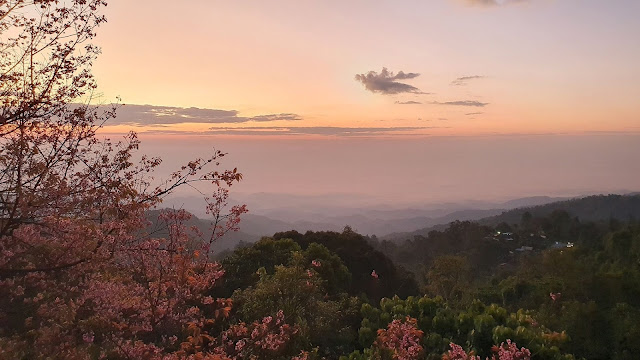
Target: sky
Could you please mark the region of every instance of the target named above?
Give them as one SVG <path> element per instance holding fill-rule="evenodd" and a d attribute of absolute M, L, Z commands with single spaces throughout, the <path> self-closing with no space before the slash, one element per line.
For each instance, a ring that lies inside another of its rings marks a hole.
<path fill-rule="evenodd" d="M 440 194 L 482 197 L 554 192 L 609 191 L 632 188 L 640 177 L 640 166 L 632 164 L 640 149 L 640 41 L 639 1 L 632 0 L 443 0 L 421 1 L 322 0 L 237 1 L 191 0 L 179 3 L 162 0 L 110 1 L 105 12 L 109 22 L 101 27 L 96 41 L 103 53 L 93 66 L 101 102 L 110 103 L 118 97 L 123 105 L 104 131 L 117 134 L 134 128 L 151 147 L 171 158 L 166 150 L 177 144 L 202 144 L 194 154 L 216 143 L 236 151 L 238 167 L 247 169 L 245 191 L 337 192 L 352 191 L 399 196 L 421 191 L 424 199 Z M 333 181 L 323 174 L 342 173 L 352 163 L 351 180 Z M 399 180 L 406 173 L 413 181 Z M 391 163 L 392 170 L 380 171 Z M 516 174 L 528 174 L 526 181 Z"/>

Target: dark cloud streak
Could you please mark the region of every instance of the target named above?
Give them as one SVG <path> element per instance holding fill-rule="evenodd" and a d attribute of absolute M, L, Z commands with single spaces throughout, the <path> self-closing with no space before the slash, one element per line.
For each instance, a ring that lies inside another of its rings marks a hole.
<path fill-rule="evenodd" d="M 383 68 L 381 72 L 370 71 L 364 74 L 355 74 L 355 80 L 361 82 L 365 87 L 369 91 L 386 95 L 404 93 L 426 94 L 416 87 L 397 81 L 398 80 L 406 80 L 418 77 L 421 74 L 415 73 L 405 73 L 401 71 L 396 74 L 387 70 L 387 68 Z"/>
<path fill-rule="evenodd" d="M 476 79 L 481 79 L 485 77 L 483 76 L 478 75 L 474 75 L 472 76 L 466 76 L 460 77 L 456 79 L 451 82 L 451 85 L 458 86 L 462 86 L 467 85 L 468 81 Z"/>
<path fill-rule="evenodd" d="M 290 113 L 270 114 L 260 115 L 251 117 L 239 116 L 239 112 L 235 110 L 205 109 L 192 107 L 188 108 L 157 106 L 147 105 L 123 105 L 117 111 L 117 117 L 109 121 L 107 125 L 157 126 L 173 124 L 190 123 L 231 123 L 264 122 L 281 120 L 288 121 L 298 121 L 303 119 L 299 115 Z"/>
<path fill-rule="evenodd" d="M 218 133 L 235 134 L 239 132 L 249 133 L 258 135 L 263 134 L 266 130 L 269 134 L 286 135 L 314 135 L 337 136 L 370 135 L 376 135 L 389 134 L 419 130 L 428 129 L 428 127 L 342 127 L 242 127 L 240 128 L 210 128 L 210 133 Z"/>
<path fill-rule="evenodd" d="M 434 102 L 433 104 L 443 105 L 456 106 L 479 107 L 483 107 L 489 104 L 490 103 L 485 103 L 477 101 L 467 100 L 460 100 L 458 101 L 438 102 Z"/>
<path fill-rule="evenodd" d="M 280 114 L 259 115 L 249 118 L 252 121 L 275 121 L 279 120 L 294 121 L 302 120 L 302 119 L 299 115 L 290 113 L 282 113 Z"/>
<path fill-rule="evenodd" d="M 303 136 L 308 135 L 331 136 L 345 137 L 356 136 L 378 136 L 415 135 L 414 131 L 432 129 L 437 127 L 321 127 L 263 127 L 243 126 L 241 127 L 213 127 L 206 131 L 193 132 L 189 131 L 165 130 L 160 129 L 147 131 L 144 134 L 155 134 L 198 135 L 235 135 L 276 136 Z"/>
<path fill-rule="evenodd" d="M 395 101 L 395 104 L 403 105 L 407 105 L 422 104 L 422 102 L 416 101 L 403 101 L 405 102 L 399 101 Z"/>

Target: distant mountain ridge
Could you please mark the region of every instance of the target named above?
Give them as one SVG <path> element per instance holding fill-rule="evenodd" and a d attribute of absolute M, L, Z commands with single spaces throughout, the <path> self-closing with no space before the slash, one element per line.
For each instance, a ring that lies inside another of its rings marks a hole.
<path fill-rule="evenodd" d="M 573 217 L 577 217 L 582 221 L 600 221 L 612 219 L 624 221 L 635 219 L 640 219 L 640 194 L 636 193 L 622 195 L 615 194 L 603 195 L 595 195 L 536 206 L 523 207 L 508 211 L 496 216 L 486 218 L 479 221 L 481 224 L 492 225 L 496 225 L 503 222 L 511 224 L 519 223 L 523 214 L 528 211 L 532 216 L 540 217 L 545 216 L 556 210 L 562 210 L 566 211 Z"/>
<path fill-rule="evenodd" d="M 582 220 L 606 220 L 610 218 L 625 220 L 632 218 L 640 219 L 640 192 L 626 195 L 597 195 L 571 199 L 543 196 L 528 197 L 511 200 L 501 203 L 494 203 L 478 201 L 470 201 L 466 203 L 469 208 L 459 209 L 465 205 L 457 205 L 459 210 L 455 210 L 455 204 L 432 205 L 434 208 L 412 208 L 396 209 L 388 207 L 369 209 L 342 209 L 333 215 L 322 213 L 308 215 L 299 220 L 287 221 L 249 212 L 241 217 L 240 231 L 227 234 L 214 245 L 215 250 L 233 249 L 241 242 L 253 243 L 262 237 L 285 231 L 295 230 L 301 233 L 308 231 L 341 231 L 347 225 L 359 233 L 366 235 L 374 235 L 383 240 L 400 241 L 412 238 L 417 235 L 427 235 L 430 230 L 442 230 L 454 221 L 475 221 L 481 224 L 494 226 L 502 222 L 518 224 L 524 212 L 528 211 L 535 216 L 544 216 L 558 209 L 565 210 L 573 216 L 577 216 Z M 188 225 L 194 225 L 206 232 L 211 223 L 205 216 L 199 217 L 194 216 Z M 283 208 L 282 212 L 304 211 L 307 209 Z"/>
<path fill-rule="evenodd" d="M 495 202 L 472 200 L 459 203 L 440 203 L 401 207 L 385 204 L 357 206 L 353 203 L 350 208 L 347 201 L 336 202 L 330 206 L 325 203 L 313 203 L 320 197 L 289 196 L 285 194 L 279 201 L 278 194 L 257 194 L 253 196 L 246 196 L 233 202 L 234 204 L 240 200 L 246 200 L 250 212 L 242 216 L 239 230 L 246 235 L 246 242 L 251 242 L 261 237 L 282 231 L 295 230 L 303 233 L 307 231 L 340 231 L 347 225 L 361 234 L 381 236 L 412 231 L 441 224 L 446 224 L 455 220 L 476 220 L 481 218 L 500 214 L 504 211 L 520 206 L 537 205 L 567 199 L 544 196 L 527 197 L 501 202 Z M 206 216 L 203 210 L 205 204 L 201 198 L 193 197 L 177 197 L 164 202 L 168 207 L 183 208 L 206 221 Z M 254 199 L 266 200 L 259 203 L 250 203 Z M 336 196 L 327 196 L 332 201 Z M 238 237 L 235 233 L 229 237 Z"/>
<path fill-rule="evenodd" d="M 530 205 L 503 211 L 501 213 L 481 218 L 471 219 L 458 218 L 451 221 L 473 220 L 483 225 L 494 226 L 501 223 L 514 224 L 519 223 L 524 213 L 528 212 L 535 217 L 544 217 L 557 210 L 564 210 L 573 217 L 577 217 L 582 221 L 605 221 L 611 219 L 626 221 L 632 219 L 640 219 L 640 193 L 631 193 L 624 195 L 611 194 L 607 195 L 595 195 L 536 205 Z M 431 230 L 442 230 L 447 227 L 447 223 L 442 223 L 432 226 L 428 226 L 415 231 L 390 234 L 381 238 L 385 240 L 400 241 L 411 239 L 415 236 L 426 236 Z M 516 204 L 526 199 L 518 199 L 507 203 Z M 530 199 L 538 199 L 544 202 L 546 197 L 536 197 Z M 452 214 L 451 219 L 456 215 Z"/>

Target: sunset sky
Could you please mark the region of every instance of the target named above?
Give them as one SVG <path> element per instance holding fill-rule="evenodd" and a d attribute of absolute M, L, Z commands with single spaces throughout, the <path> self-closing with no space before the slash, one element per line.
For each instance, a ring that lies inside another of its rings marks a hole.
<path fill-rule="evenodd" d="M 383 141 L 401 137 L 417 143 L 433 136 L 452 136 L 451 144 L 483 159 L 490 153 L 512 153 L 525 150 L 498 146 L 486 153 L 477 152 L 479 143 L 458 138 L 516 135 L 532 144 L 532 136 L 564 136 L 567 160 L 597 156 L 621 176 L 584 186 L 591 189 L 629 188 L 640 175 L 638 165 L 623 165 L 620 153 L 634 159 L 640 132 L 640 20 L 640 2 L 635 0 L 446 0 L 418 1 L 324 0 L 236 1 L 192 0 L 181 2 L 158 0 L 111 0 L 106 10 L 108 22 L 100 28 L 96 42 L 104 50 L 93 69 L 99 84 L 100 101 L 107 104 L 119 97 L 125 105 L 106 130 L 117 133 L 131 128 L 164 145 L 187 136 L 214 136 L 221 139 L 238 138 L 228 147 L 242 149 L 242 141 L 289 138 L 304 139 L 368 138 Z M 591 174 L 589 166 L 574 168 L 580 163 L 557 165 L 558 171 L 570 172 L 573 183 L 579 174 Z M 437 148 L 423 148 L 406 161 L 413 165 Z M 583 139 L 578 151 L 576 136 L 590 136 L 592 143 Z M 345 147 L 345 154 L 360 146 L 355 142 Z M 629 174 L 622 174 L 615 165 L 627 166 Z M 364 149 L 372 149 L 382 143 L 368 143 Z M 468 172 L 470 162 L 457 165 Z M 506 167 L 506 172 L 520 171 L 514 167 Z M 260 151 L 276 151 L 265 145 Z M 547 143 L 539 138 L 537 148 Z M 520 153 L 526 159 L 532 153 Z"/>
<path fill-rule="evenodd" d="M 123 103 L 132 104 L 236 111 L 242 122 L 203 112 L 191 121 L 206 125 L 181 124 L 162 129 L 201 130 L 216 127 L 243 127 L 254 133 L 256 127 L 293 127 L 406 128 L 402 132 L 438 134 L 530 133 L 604 131 L 640 131 L 640 43 L 637 36 L 640 32 L 640 2 L 633 0 L 602 1 L 598 0 L 463 1 L 449 0 L 419 1 L 260 1 L 229 1 L 191 0 L 186 2 L 139 0 L 134 1 L 112 0 L 106 11 L 110 23 L 101 27 L 98 42 L 104 51 L 94 68 L 105 102 L 120 96 Z M 391 77 L 401 71 L 412 76 L 402 80 Z M 355 79 L 357 74 L 372 75 L 364 83 Z M 383 67 L 390 71 L 386 77 L 381 74 Z M 188 121 L 183 116 L 170 121 Z M 250 119 L 264 114 L 273 117 Z"/>

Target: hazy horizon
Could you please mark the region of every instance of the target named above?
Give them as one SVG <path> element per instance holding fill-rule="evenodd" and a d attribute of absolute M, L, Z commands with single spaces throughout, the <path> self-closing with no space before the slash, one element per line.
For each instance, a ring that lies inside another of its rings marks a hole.
<path fill-rule="evenodd" d="M 453 137 L 437 137 L 413 139 L 259 139 L 241 139 L 200 136 L 189 136 L 187 141 L 178 136 L 170 140 L 142 134 L 142 153 L 161 157 L 165 160 L 159 175 L 164 174 L 190 158 L 205 155 L 214 148 L 227 152 L 221 167 L 237 167 L 245 178 L 232 188 L 232 193 L 243 194 L 266 193 L 317 196 L 329 194 L 351 194 L 355 206 L 382 204 L 406 205 L 424 203 L 476 201 L 502 201 L 531 196 L 577 196 L 585 194 L 631 192 L 638 190 L 636 179 L 640 179 L 640 164 L 635 160 L 640 151 L 640 135 L 617 135 L 564 135 Z"/>

